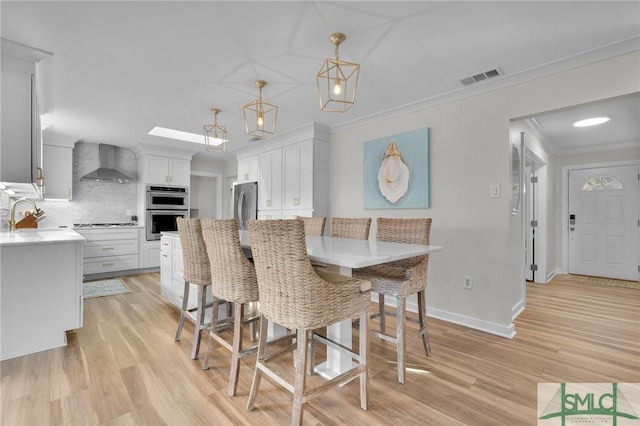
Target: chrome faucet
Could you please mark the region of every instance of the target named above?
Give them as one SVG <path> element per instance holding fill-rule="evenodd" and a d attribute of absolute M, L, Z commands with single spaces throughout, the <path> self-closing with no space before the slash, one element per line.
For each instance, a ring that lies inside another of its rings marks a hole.
<path fill-rule="evenodd" d="M 24 201 L 31 203 L 35 210 L 35 215 L 38 216 L 41 212 L 42 211 L 38 208 L 33 200 L 24 197 L 17 200 L 12 204 L 10 212 L 9 229 L 9 231 L 15 231 L 16 229 L 15 214 L 15 209 L 17 204 Z"/>

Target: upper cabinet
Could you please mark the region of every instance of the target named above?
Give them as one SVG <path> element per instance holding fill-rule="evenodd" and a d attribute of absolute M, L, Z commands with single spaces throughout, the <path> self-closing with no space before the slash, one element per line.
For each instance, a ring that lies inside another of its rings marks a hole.
<path fill-rule="evenodd" d="M 258 210 L 278 210 L 282 208 L 282 149 L 276 149 L 258 155 Z"/>
<path fill-rule="evenodd" d="M 190 160 L 152 155 L 144 155 L 144 165 L 142 173 L 142 179 L 144 183 L 151 184 L 186 186 L 190 186 Z"/>
<path fill-rule="evenodd" d="M 283 172 L 283 189 L 284 193 L 283 202 L 283 209 L 309 210 L 313 208 L 313 186 L 314 174 L 308 171 L 314 170 L 313 151 L 313 141 L 309 140 L 283 148 L 284 163 Z"/>
<path fill-rule="evenodd" d="M 277 218 L 289 218 L 296 215 L 307 216 L 326 216 L 328 212 L 328 144 L 329 134 L 327 126 L 313 123 L 294 132 L 270 139 L 271 143 L 266 144 L 259 149 L 246 153 L 243 157 L 238 159 L 238 182 L 243 181 L 243 173 L 248 172 L 252 160 L 257 157 L 258 209 L 258 219 Z"/>
<path fill-rule="evenodd" d="M 258 181 L 257 172 L 258 167 L 257 166 L 258 160 L 256 154 L 245 158 L 238 159 L 238 183 L 256 182 Z"/>
<path fill-rule="evenodd" d="M 41 116 L 46 112 L 51 112 L 52 102 L 48 85 L 52 63 L 52 54 L 47 52 L 4 39 L 2 39 L 1 78 L 0 86 L 1 100 L 1 125 L 0 166 L 0 181 L 4 183 L 25 184 L 32 189 L 32 194 L 25 194 L 26 189 L 15 185 L 6 185 L 18 189 L 25 195 L 32 195 L 38 192 L 44 185 L 42 178 L 42 155 Z"/>
<path fill-rule="evenodd" d="M 43 149 L 44 191 L 44 198 L 47 200 L 72 200 L 73 164 L 73 148 L 62 146 L 50 145 L 44 144 Z"/>

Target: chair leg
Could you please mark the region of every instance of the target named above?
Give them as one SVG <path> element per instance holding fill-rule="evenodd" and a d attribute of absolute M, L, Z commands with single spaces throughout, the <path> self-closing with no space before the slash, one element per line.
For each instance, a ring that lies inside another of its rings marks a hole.
<path fill-rule="evenodd" d="M 214 340 L 212 334 L 217 332 L 216 328 L 217 326 L 217 322 L 216 318 L 218 318 L 220 305 L 221 301 L 215 297 L 212 306 L 212 320 L 211 325 L 209 329 L 209 337 L 207 350 L 205 354 L 204 360 L 202 362 L 201 369 L 205 370 L 209 369 L 209 358 L 213 350 L 214 346 Z"/>
<path fill-rule="evenodd" d="M 254 370 L 254 374 L 251 388 L 248 400 L 247 409 L 248 411 L 252 411 L 255 406 L 255 402 L 262 375 L 262 372 L 259 366 L 264 361 L 266 348 L 268 320 L 264 316 L 260 316 L 260 328 L 258 338 L 258 347 L 256 359 L 256 366 Z"/>
<path fill-rule="evenodd" d="M 297 356 L 295 374 L 294 392 L 293 396 L 292 425 L 302 425 L 303 409 L 303 400 L 306 378 L 307 346 L 308 348 L 307 336 L 310 330 L 301 329 L 297 329 Z"/>
<path fill-rule="evenodd" d="M 199 285 L 197 292 L 197 303 L 196 320 L 194 326 L 194 339 L 192 345 L 191 359 L 198 359 L 199 349 L 201 341 L 201 335 L 202 327 L 205 322 L 204 318 L 205 316 L 206 294 L 205 287 Z"/>
<path fill-rule="evenodd" d="M 418 292 L 417 296 L 418 298 L 418 312 L 419 316 L 420 332 L 422 336 L 423 344 L 425 350 L 426 356 L 431 356 L 431 351 L 429 337 L 429 333 L 427 324 L 426 307 L 426 289 Z"/>
<path fill-rule="evenodd" d="M 397 296 L 397 325 L 396 329 L 397 351 L 398 375 L 398 381 L 401 385 L 405 383 L 406 359 L 406 331 L 404 326 L 406 310 L 406 298 L 402 296 Z"/>
<path fill-rule="evenodd" d="M 316 343 L 313 337 L 314 333 L 313 331 L 310 331 L 308 346 L 307 372 L 308 375 L 313 375 L 315 366 L 315 349 Z"/>
<path fill-rule="evenodd" d="M 250 339 L 253 343 L 257 341 L 258 328 L 255 320 L 250 323 Z M 256 304 L 258 304 L 256 302 L 252 302 L 248 305 L 249 307 L 249 315 L 251 316 L 255 316 L 257 308 Z"/>
<path fill-rule="evenodd" d="M 378 293 L 379 312 L 380 314 L 380 332 L 385 334 L 386 330 L 386 314 L 385 299 L 385 295 L 380 293 Z"/>
<path fill-rule="evenodd" d="M 237 388 L 237 384 L 240 366 L 240 353 L 242 350 L 243 312 L 244 304 L 236 302 L 234 308 L 234 324 L 232 348 L 232 355 L 229 379 L 228 392 L 228 396 L 235 396 Z"/>
<path fill-rule="evenodd" d="M 185 313 L 188 307 L 188 301 L 189 295 L 190 285 L 186 280 L 184 284 L 183 300 L 180 318 L 179 321 L 175 337 L 175 341 L 180 341 L 182 331 L 185 319 Z"/>
<path fill-rule="evenodd" d="M 368 309 L 360 313 L 360 322 L 359 345 L 360 364 L 365 366 L 360 375 L 360 391 L 361 407 L 364 411 L 368 409 L 369 401 L 369 395 L 368 391 L 369 385 L 368 381 L 369 373 L 370 336 L 369 332 L 370 324 L 370 316 L 369 309 Z"/>

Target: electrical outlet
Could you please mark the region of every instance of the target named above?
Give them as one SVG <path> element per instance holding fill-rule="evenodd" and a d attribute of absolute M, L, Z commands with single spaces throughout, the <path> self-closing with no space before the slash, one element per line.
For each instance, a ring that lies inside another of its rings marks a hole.
<path fill-rule="evenodd" d="M 464 275 L 463 278 L 463 287 L 466 289 L 472 289 L 473 287 L 472 277 L 469 275 Z"/>

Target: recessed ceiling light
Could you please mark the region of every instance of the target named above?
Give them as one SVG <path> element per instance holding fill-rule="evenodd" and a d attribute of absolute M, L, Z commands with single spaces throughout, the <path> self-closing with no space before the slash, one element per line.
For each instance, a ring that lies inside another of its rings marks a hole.
<path fill-rule="evenodd" d="M 573 124 L 574 127 L 585 127 L 597 125 L 605 123 L 611 120 L 610 119 L 609 117 L 594 117 L 596 118 L 591 118 L 578 121 Z"/>
<path fill-rule="evenodd" d="M 147 133 L 150 135 L 157 136 L 179 140 L 201 144 L 205 144 L 205 139 L 203 134 L 196 134 L 167 128 L 159 127 L 155 127 Z M 225 141 L 221 139 L 212 142 L 211 145 L 218 145 Z"/>

